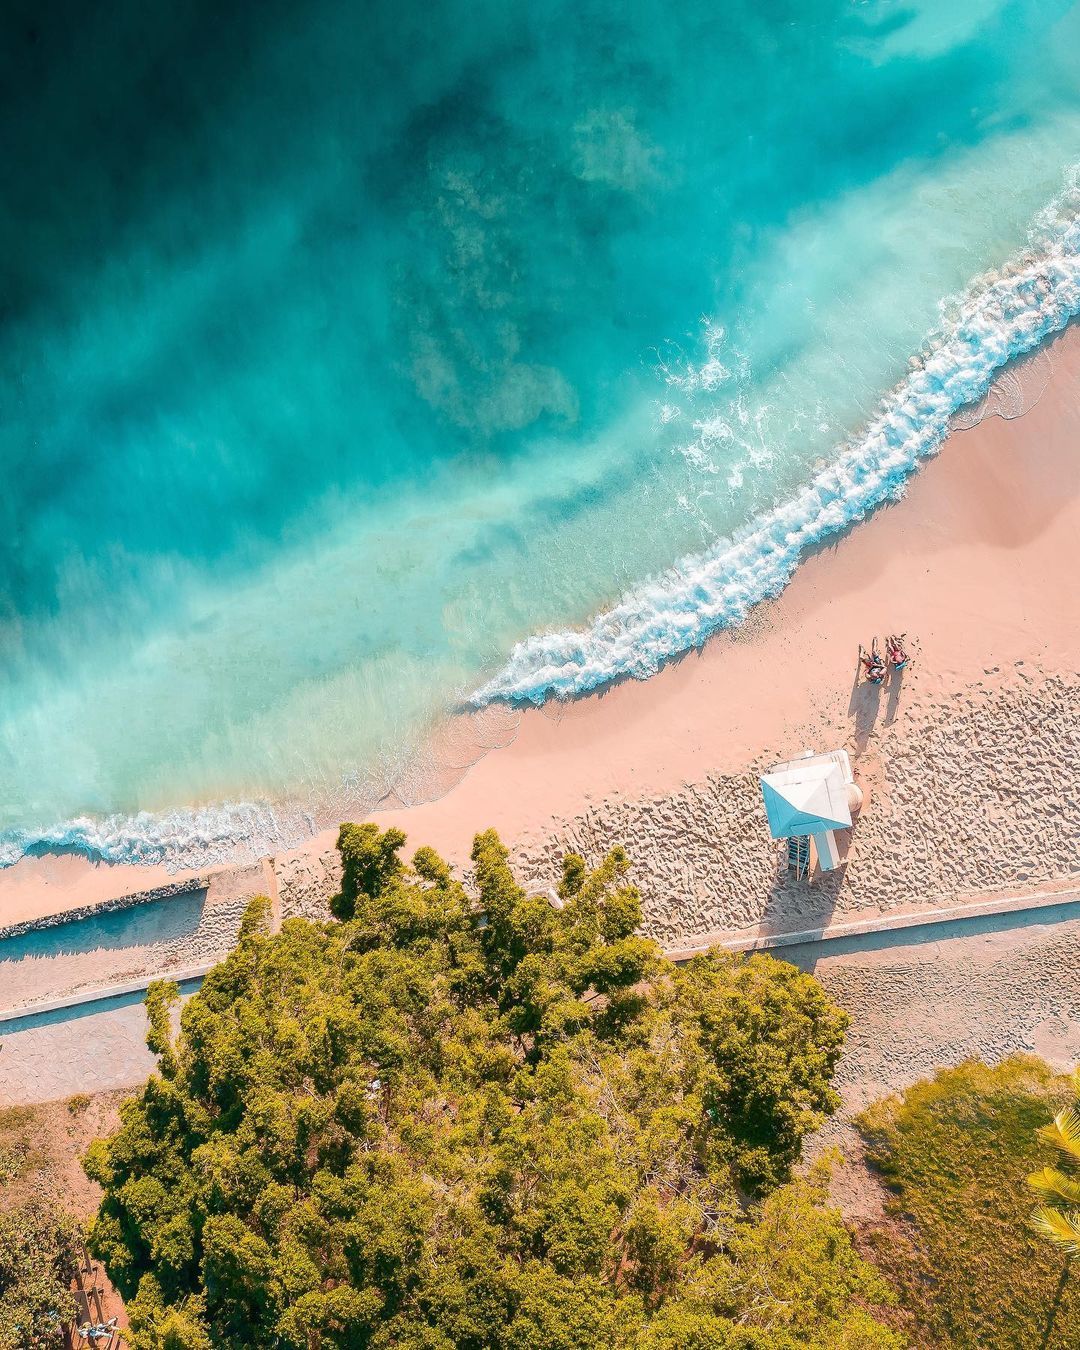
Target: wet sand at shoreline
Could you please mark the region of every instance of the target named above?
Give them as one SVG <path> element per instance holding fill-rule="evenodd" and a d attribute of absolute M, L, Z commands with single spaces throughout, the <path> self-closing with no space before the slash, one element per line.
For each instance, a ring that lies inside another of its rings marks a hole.
<path fill-rule="evenodd" d="M 740 630 L 720 636 L 647 682 L 626 682 L 601 695 L 525 713 L 512 745 L 488 753 L 437 801 L 375 814 L 465 867 L 474 831 L 493 825 L 503 835 L 530 883 L 548 885 L 567 846 L 595 857 L 614 842 L 628 847 L 645 900 L 646 928 L 667 943 L 718 930 L 797 926 L 820 917 L 931 905 L 973 892 L 1067 880 L 1080 869 L 1074 842 L 1080 834 L 1080 588 L 1076 584 L 1076 543 L 1080 531 L 1080 330 L 1071 329 L 1041 357 L 1024 417 L 991 416 L 954 436 L 911 483 L 906 496 L 807 561 L 788 589 Z M 806 747 L 822 750 L 846 745 L 868 801 L 850 841 L 847 868 L 808 887 L 788 884 L 766 835 L 756 772 Z M 26 859 L 0 874 L 0 922 L 13 922 L 174 879 L 161 868 L 97 865 L 70 856 Z M 317 913 L 334 885 L 333 830 L 273 860 L 283 913 Z M 882 689 L 855 682 L 857 645 L 892 629 L 906 629 L 915 658 L 910 669 Z"/>

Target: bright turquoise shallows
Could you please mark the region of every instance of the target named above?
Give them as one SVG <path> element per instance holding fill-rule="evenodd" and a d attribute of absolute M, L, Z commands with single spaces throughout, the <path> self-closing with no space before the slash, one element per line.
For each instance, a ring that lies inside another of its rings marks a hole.
<path fill-rule="evenodd" d="M 26 8 L 20 41 L 0 55 L 5 176 L 0 324 L 4 416 L 0 428 L 0 862 L 45 839 L 115 856 L 185 857 L 185 807 L 285 799 L 323 817 L 384 791 L 411 748 L 446 710 L 494 678 L 529 634 L 579 626 L 682 556 L 708 550 L 796 492 L 865 424 L 943 316 L 940 303 L 1016 253 L 1080 153 L 1080 11 L 1049 0 L 742 0 L 374 3 L 158 7 Z M 158 821 L 64 824 L 143 811 L 173 813 Z M 282 821 L 265 811 L 252 828 L 272 838 Z"/>

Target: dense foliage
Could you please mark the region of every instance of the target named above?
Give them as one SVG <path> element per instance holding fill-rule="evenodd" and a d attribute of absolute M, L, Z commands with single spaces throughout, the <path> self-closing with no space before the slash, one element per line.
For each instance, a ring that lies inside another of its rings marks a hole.
<path fill-rule="evenodd" d="M 402 862 L 403 835 L 369 825 L 342 827 L 343 881 L 331 924 L 289 920 L 271 937 L 264 902 L 248 910 L 238 947 L 184 1007 L 178 1036 L 170 1023 L 175 988 L 155 985 L 147 1001 L 160 1071 L 123 1110 L 119 1131 L 92 1147 L 85 1165 L 106 1191 L 91 1242 L 129 1303 L 137 1347 L 398 1347 L 428 1350 L 588 1350 L 618 1346 L 655 1350 L 838 1350 L 898 1345 L 868 1311 L 885 1289 L 856 1253 L 816 1182 L 788 1181 L 803 1138 L 837 1104 L 830 1082 L 847 1021 L 812 978 L 781 962 L 711 953 L 677 969 L 636 933 L 641 907 L 621 850 L 591 872 L 577 856 L 567 858 L 557 906 L 523 893 L 493 832 L 475 839 L 476 902 L 429 848 Z"/>
<path fill-rule="evenodd" d="M 30 1201 L 7 1208 L 0 1191 L 0 1350 L 50 1350 L 63 1344 L 62 1325 L 75 1314 L 75 1301 L 71 1291 L 71 1277 L 74 1266 L 74 1226 L 46 1200 Z"/>
<path fill-rule="evenodd" d="M 870 1158 L 896 1193 L 891 1207 L 904 1223 L 889 1222 L 874 1235 L 874 1261 L 892 1278 L 903 1305 L 914 1313 L 916 1344 L 931 1350 L 1074 1350 L 1080 1343 L 1080 1283 L 1070 1275 L 1064 1256 L 1039 1238 L 1030 1224 L 1031 1195 L 1025 1180 L 1046 1157 L 1037 1131 L 1070 1098 L 1069 1083 L 1032 1056 L 1014 1056 L 993 1068 L 971 1060 L 871 1107 L 859 1120 Z"/>
<path fill-rule="evenodd" d="M 78 1131 L 70 1125 L 69 1106 L 55 1102 L 36 1106 L 14 1105 L 0 1109 L 0 1350 L 65 1350 L 68 1344 L 66 1325 L 79 1312 L 72 1285 L 79 1258 L 80 1226 L 74 1215 L 86 1213 L 86 1193 L 93 1188 L 71 1182 L 71 1150 L 93 1136 L 90 1130 Z"/>

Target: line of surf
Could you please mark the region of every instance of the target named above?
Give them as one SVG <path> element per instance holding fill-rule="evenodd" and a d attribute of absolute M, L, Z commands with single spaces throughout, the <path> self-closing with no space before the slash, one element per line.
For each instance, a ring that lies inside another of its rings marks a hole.
<path fill-rule="evenodd" d="M 1080 191 L 1074 171 L 1064 192 L 1038 217 L 1026 252 L 997 273 L 977 279 L 951 309 L 906 378 L 883 401 L 878 415 L 862 433 L 841 447 L 834 461 L 793 497 L 754 520 L 744 531 L 705 552 L 684 558 L 659 577 L 635 589 L 584 628 L 536 634 L 517 644 L 504 668 L 471 696 L 473 707 L 498 702 L 539 704 L 550 698 L 586 694 L 623 677 L 648 678 L 668 660 L 702 644 L 713 634 L 741 623 L 755 606 L 781 593 L 808 552 L 900 495 L 922 462 L 937 452 L 948 432 L 951 418 L 962 408 L 983 399 L 1000 367 L 1056 334 L 1080 312 Z"/>
<path fill-rule="evenodd" d="M 807 552 L 899 495 L 920 464 L 939 450 L 954 414 L 984 397 L 1000 367 L 1056 334 L 1080 313 L 1080 177 L 1074 175 L 1063 194 L 1043 212 L 1032 233 L 1030 249 L 996 274 L 977 280 L 954 306 L 906 379 L 884 399 L 879 413 L 863 433 L 840 449 L 834 462 L 791 499 L 755 520 L 738 536 L 680 562 L 653 581 L 634 590 L 583 629 L 540 634 L 517 644 L 504 668 L 467 700 L 475 709 L 496 703 L 523 704 L 588 693 L 621 677 L 647 678 L 673 657 L 702 644 L 712 634 L 742 622 L 754 606 L 780 593 Z M 0 831 L 0 868 L 11 866 L 27 853 L 68 851 L 111 863 L 158 863 L 175 870 L 246 861 L 296 845 L 318 828 L 307 807 L 251 802 L 228 802 L 206 807 L 76 818 L 51 825 Z"/>
<path fill-rule="evenodd" d="M 292 847 L 313 832 L 311 828 L 278 811 L 270 804 L 240 802 L 161 812 L 118 813 L 103 817 L 81 816 L 43 828 L 10 829 L 0 832 L 0 870 L 14 864 L 25 854 L 40 852 L 76 853 L 96 861 L 137 864 L 164 864 L 172 870 L 201 869 L 224 862 L 253 862 L 271 850 Z"/>

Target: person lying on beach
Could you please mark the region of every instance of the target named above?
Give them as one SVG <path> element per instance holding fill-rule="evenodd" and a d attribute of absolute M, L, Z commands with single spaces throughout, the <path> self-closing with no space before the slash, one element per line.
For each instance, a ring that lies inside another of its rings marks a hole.
<path fill-rule="evenodd" d="M 901 634 L 899 638 L 892 634 L 887 642 L 889 662 L 895 670 L 902 670 L 908 662 L 909 658 L 903 643 L 906 634 Z"/>
<path fill-rule="evenodd" d="M 114 1317 L 107 1323 L 100 1323 L 95 1325 L 85 1324 L 78 1328 L 78 1336 L 92 1345 L 97 1346 L 99 1341 L 103 1340 L 111 1343 L 114 1332 L 118 1326 L 118 1318 Z"/>
<path fill-rule="evenodd" d="M 859 653 L 859 658 L 865 672 L 866 678 L 872 683 L 881 683 L 886 673 L 886 666 L 877 648 L 877 643 L 875 638 L 871 652 L 867 653 L 860 644 Z"/>

